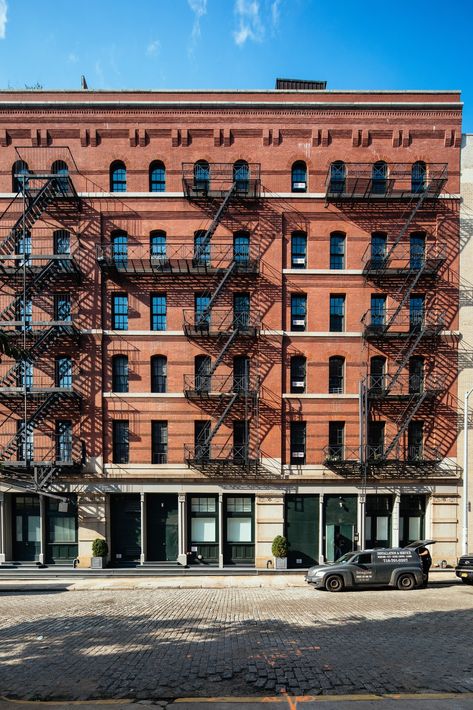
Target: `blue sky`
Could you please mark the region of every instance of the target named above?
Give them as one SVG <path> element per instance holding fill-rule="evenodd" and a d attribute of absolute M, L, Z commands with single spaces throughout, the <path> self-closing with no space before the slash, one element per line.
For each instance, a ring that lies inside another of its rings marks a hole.
<path fill-rule="evenodd" d="M 90 88 L 274 88 L 275 77 L 325 79 L 331 89 L 462 89 L 465 104 L 464 130 L 473 132 L 473 54 L 471 36 L 473 25 L 473 0 L 454 0 L 450 3 L 437 0 L 398 1 L 361 0 L 136 0 L 0 0 L 0 88 L 22 88 L 38 83 L 47 88 L 80 88 L 80 75 L 85 74 Z"/>

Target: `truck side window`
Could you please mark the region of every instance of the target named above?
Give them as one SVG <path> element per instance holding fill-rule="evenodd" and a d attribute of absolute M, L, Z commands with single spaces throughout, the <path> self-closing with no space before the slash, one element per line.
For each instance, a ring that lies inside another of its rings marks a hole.
<path fill-rule="evenodd" d="M 372 562 L 372 555 L 368 553 L 369 554 L 361 554 L 354 560 L 352 561 L 356 564 L 371 564 Z"/>

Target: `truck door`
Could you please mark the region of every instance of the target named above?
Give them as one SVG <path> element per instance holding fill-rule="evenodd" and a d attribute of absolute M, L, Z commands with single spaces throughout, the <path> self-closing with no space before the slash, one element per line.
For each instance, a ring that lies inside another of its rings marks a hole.
<path fill-rule="evenodd" d="M 359 586 L 375 584 L 377 583 L 375 570 L 375 566 L 373 563 L 373 554 L 364 552 L 355 556 L 350 562 L 350 567 L 352 572 L 355 585 Z"/>

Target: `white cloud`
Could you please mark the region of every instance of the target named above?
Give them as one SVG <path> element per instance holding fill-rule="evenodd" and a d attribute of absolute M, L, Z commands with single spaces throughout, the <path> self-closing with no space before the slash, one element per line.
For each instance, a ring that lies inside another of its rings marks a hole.
<path fill-rule="evenodd" d="M 0 0 L 0 39 L 5 38 L 6 33 L 7 15 L 7 4 L 6 0 Z"/>
<path fill-rule="evenodd" d="M 207 0 L 188 0 L 188 4 L 194 15 L 194 20 L 191 35 L 190 46 L 189 44 L 188 51 L 191 56 L 192 55 L 201 32 L 200 27 L 200 20 L 207 12 Z"/>
<path fill-rule="evenodd" d="M 158 53 L 160 49 L 161 45 L 159 40 L 152 40 L 148 45 L 146 49 L 146 52 L 147 56 L 152 57 L 158 54 Z"/>
<path fill-rule="evenodd" d="M 237 18 L 238 28 L 233 34 L 235 42 L 238 46 L 243 46 L 248 39 L 257 42 L 262 42 L 265 33 L 260 14 L 260 4 L 259 0 L 236 0 L 234 10 L 235 14 Z"/>
<path fill-rule="evenodd" d="M 235 0 L 234 7 L 234 13 L 236 17 L 237 27 L 233 34 L 234 40 L 237 46 L 243 46 L 248 39 L 258 43 L 265 41 L 268 27 L 271 34 L 278 28 L 280 17 L 280 8 L 283 0 Z"/>
<path fill-rule="evenodd" d="M 78 55 L 76 53 L 72 52 L 70 52 L 67 57 L 68 64 L 69 63 L 74 64 L 78 63 L 79 59 Z"/>

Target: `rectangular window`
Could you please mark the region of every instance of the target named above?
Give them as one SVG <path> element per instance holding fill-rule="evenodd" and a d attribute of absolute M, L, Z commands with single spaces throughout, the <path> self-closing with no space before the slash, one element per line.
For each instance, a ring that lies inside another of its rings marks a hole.
<path fill-rule="evenodd" d="M 116 330 L 128 330 L 128 298 L 127 294 L 112 294 L 112 328 Z"/>
<path fill-rule="evenodd" d="M 306 456 L 306 422 L 290 422 L 290 463 L 293 465 L 301 465 L 305 464 Z"/>
<path fill-rule="evenodd" d="M 210 298 L 207 294 L 201 294 L 197 293 L 194 298 L 195 320 L 195 326 L 200 327 L 210 324 L 210 314 L 209 310 Z"/>
<path fill-rule="evenodd" d="M 54 255 L 70 255 L 70 233 L 66 230 L 56 230 L 53 235 L 54 245 Z"/>
<path fill-rule="evenodd" d="M 384 453 L 384 438 L 385 422 L 381 421 L 370 421 L 368 425 L 368 459 L 379 459 L 383 457 Z"/>
<path fill-rule="evenodd" d="M 411 297 L 409 301 L 410 321 L 410 330 L 419 329 L 424 325 L 425 301 L 425 297 L 422 295 L 416 295 Z"/>
<path fill-rule="evenodd" d="M 234 328 L 248 328 L 250 324 L 250 297 L 248 293 L 234 293 Z"/>
<path fill-rule="evenodd" d="M 196 420 L 194 423 L 194 434 L 195 458 L 199 460 L 208 460 L 210 457 L 210 444 L 206 444 L 209 434 L 210 436 L 210 421 L 206 420 Z"/>
<path fill-rule="evenodd" d="M 54 320 L 59 321 L 66 322 L 71 321 L 71 303 L 70 294 L 54 294 Z"/>
<path fill-rule="evenodd" d="M 304 294 L 291 294 L 291 331 L 305 331 L 307 322 L 307 296 Z"/>
<path fill-rule="evenodd" d="M 55 365 L 55 375 L 56 387 L 61 388 L 68 388 L 72 387 L 72 361 L 70 357 L 64 356 L 60 356 L 56 358 Z"/>
<path fill-rule="evenodd" d="M 344 452 L 344 432 L 345 422 L 333 421 L 329 423 L 329 457 L 333 460 L 342 460 Z"/>
<path fill-rule="evenodd" d="M 345 325 L 345 295 L 330 295 L 330 326 L 329 328 L 330 332 L 343 332 Z"/>
<path fill-rule="evenodd" d="M 345 268 L 345 236 L 341 234 L 334 234 L 330 236 L 330 269 L 335 270 L 340 270 Z"/>
<path fill-rule="evenodd" d="M 307 266 L 307 236 L 303 233 L 296 232 L 291 235 L 291 268 L 296 269 L 305 269 Z"/>
<path fill-rule="evenodd" d="M 408 460 L 413 461 L 423 459 L 423 449 L 424 427 L 424 421 L 414 420 L 409 423 L 408 430 Z"/>
<path fill-rule="evenodd" d="M 190 500 L 190 510 L 191 536 L 192 544 L 213 543 L 218 543 L 218 528 L 217 524 L 218 514 L 217 498 L 214 496 L 192 496 Z"/>
<path fill-rule="evenodd" d="M 249 457 L 249 422 L 245 420 L 243 421 L 233 421 L 233 458 L 235 462 L 241 462 L 248 461 Z"/>
<path fill-rule="evenodd" d="M 117 421 L 113 421 L 113 429 L 112 433 L 113 437 L 113 463 L 121 464 L 125 464 L 129 462 L 129 424 L 128 420 L 119 420 Z"/>
<path fill-rule="evenodd" d="M 59 461 L 64 462 L 72 462 L 72 421 L 68 420 L 58 420 L 56 423 L 56 456 Z"/>
<path fill-rule="evenodd" d="M 152 464 L 163 464 L 167 463 L 168 445 L 168 421 L 152 421 Z"/>
<path fill-rule="evenodd" d="M 16 299 L 16 312 L 15 316 L 17 321 L 21 321 L 21 324 L 17 325 L 16 329 L 21 331 L 23 330 L 27 331 L 31 331 L 32 327 L 32 315 L 33 309 L 31 297 L 24 300 L 22 295 L 18 295 Z"/>
<path fill-rule="evenodd" d="M 151 296 L 151 330 L 156 331 L 166 331 L 166 319 L 167 309 L 166 294 L 155 294 Z"/>
<path fill-rule="evenodd" d="M 371 326 L 374 327 L 379 328 L 384 326 L 386 321 L 386 296 L 380 295 L 371 295 Z"/>
<path fill-rule="evenodd" d="M 290 389 L 291 393 L 304 393 L 306 389 L 306 358 L 303 356 L 292 356 L 290 364 Z"/>

